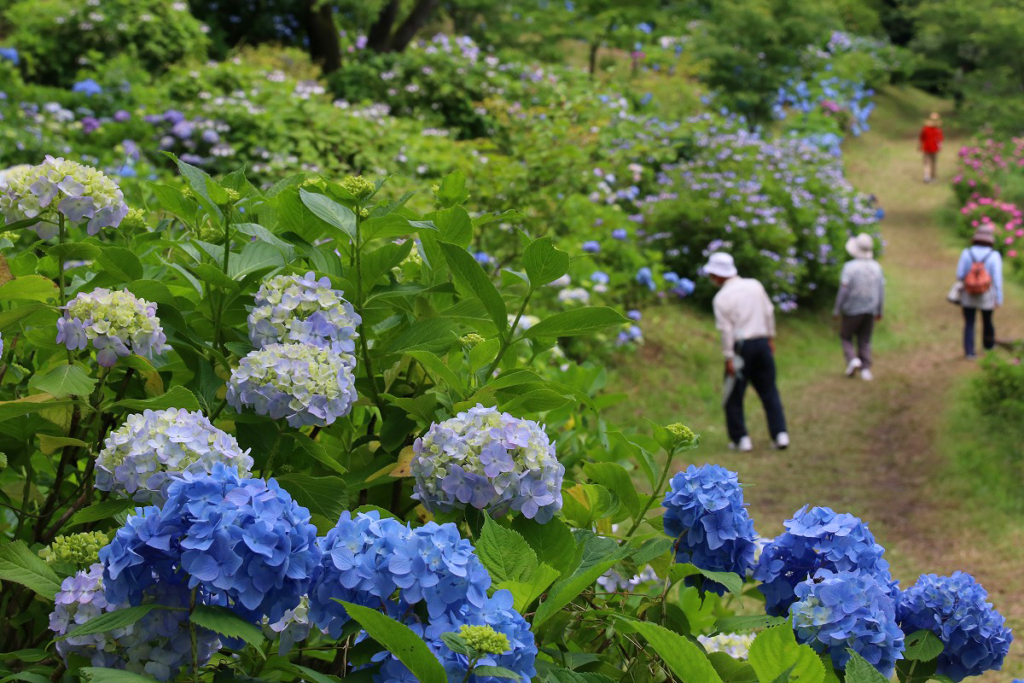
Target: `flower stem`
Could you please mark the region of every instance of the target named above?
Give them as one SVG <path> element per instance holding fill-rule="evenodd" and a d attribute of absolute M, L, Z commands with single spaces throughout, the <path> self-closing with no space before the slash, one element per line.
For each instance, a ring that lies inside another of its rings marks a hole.
<path fill-rule="evenodd" d="M 491 376 L 497 367 L 510 346 L 515 333 L 522 316 L 526 309 L 533 292 L 532 286 L 528 291 L 506 337 L 501 337 L 501 344 L 498 352 L 494 360 L 484 376 L 484 382 L 486 382 L 486 378 Z M 499 331 L 499 337 L 501 336 Z"/>
<path fill-rule="evenodd" d="M 193 683 L 199 683 L 200 678 L 199 673 L 197 638 L 196 627 L 190 617 L 189 623 L 191 646 L 191 662 Z M 189 608 L 191 613 L 195 610 L 196 604 L 196 599 L 198 587 L 192 589 Z"/>
<path fill-rule="evenodd" d="M 673 449 L 667 452 L 666 462 L 657 486 L 647 501 L 640 513 L 636 518 L 632 526 L 625 536 L 628 539 L 635 533 L 653 504 L 655 499 L 659 497 L 663 489 L 672 465 L 673 459 L 677 452 L 677 449 Z"/>
<path fill-rule="evenodd" d="M 372 360 L 369 353 L 365 325 L 361 321 L 359 332 L 362 361 L 367 377 L 373 402 L 383 414 L 383 405 L 378 390 Z M 355 270 L 356 300 L 360 317 L 364 319 L 363 308 L 363 295 L 361 261 L 361 249 L 360 228 L 361 220 L 359 206 L 355 211 L 356 222 L 355 235 L 353 242 L 353 262 Z"/>
<path fill-rule="evenodd" d="M 64 254 L 62 248 L 58 250 L 58 276 L 60 304 L 62 311 L 66 305 L 65 279 L 64 266 Z M 59 228 L 58 237 L 59 246 L 63 247 L 65 240 L 66 229 L 64 213 L 58 212 L 58 224 Z M 72 351 L 68 347 L 67 354 L 68 364 L 72 364 Z"/>

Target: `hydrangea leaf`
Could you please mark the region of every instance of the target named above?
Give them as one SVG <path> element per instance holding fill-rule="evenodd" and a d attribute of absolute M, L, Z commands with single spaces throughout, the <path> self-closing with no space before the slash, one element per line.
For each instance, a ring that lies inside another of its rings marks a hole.
<path fill-rule="evenodd" d="M 329 519 L 337 520 L 342 511 L 346 509 L 348 500 L 345 483 L 341 478 L 332 476 L 317 477 L 306 474 L 287 474 L 275 478 L 277 482 L 289 493 L 298 504 L 306 508 L 313 514 L 320 515 Z"/>
<path fill-rule="evenodd" d="M 539 565 L 536 554 L 523 537 L 518 532 L 501 526 L 488 515 L 484 515 L 484 525 L 476 546 L 477 554 L 495 582 L 528 582 Z"/>
<path fill-rule="evenodd" d="M 930 631 L 922 629 L 914 632 L 906 636 L 905 644 L 904 659 L 911 661 L 916 661 L 927 662 L 936 659 L 943 651 L 943 645 L 941 640 Z"/>
<path fill-rule="evenodd" d="M 38 393 L 17 400 L 0 402 L 0 422 L 20 417 L 27 414 L 45 411 L 49 409 L 72 405 L 75 401 L 68 399 L 56 399 L 48 393 Z"/>
<path fill-rule="evenodd" d="M 466 188 L 466 179 L 462 171 L 456 170 L 443 178 L 436 191 L 436 197 L 443 207 L 451 207 L 461 204 L 469 199 L 470 195 Z"/>
<path fill-rule="evenodd" d="M 0 580 L 17 583 L 26 586 L 38 594 L 52 601 L 60 588 L 60 579 L 51 567 L 37 555 L 31 551 L 23 541 L 14 541 L 0 547 Z"/>
<path fill-rule="evenodd" d="M 759 683 L 756 673 L 747 662 L 738 660 L 723 652 L 710 652 L 707 656 L 724 683 Z"/>
<path fill-rule="evenodd" d="M 154 679 L 150 677 L 119 669 L 96 667 L 84 667 L 79 670 L 90 683 L 153 683 Z"/>
<path fill-rule="evenodd" d="M 793 629 L 785 625 L 770 628 L 760 633 L 751 646 L 749 654 L 749 661 L 761 681 L 774 681 L 778 676 L 791 669 L 791 680 L 798 680 L 802 683 L 820 683 L 824 680 L 825 670 L 818 656 L 810 646 L 798 644 Z"/>
<path fill-rule="evenodd" d="M 0 301 L 10 301 L 25 300 L 42 302 L 58 299 L 59 291 L 57 285 L 51 279 L 35 274 L 17 277 L 0 286 Z"/>
<path fill-rule="evenodd" d="M 775 617 L 764 615 L 752 615 L 748 616 L 734 616 L 724 617 L 718 620 L 715 625 L 716 632 L 725 633 L 729 633 L 746 632 L 768 627 L 777 626 L 788 623 L 788 618 L 782 617 Z"/>
<path fill-rule="evenodd" d="M 524 332 L 525 337 L 532 339 L 576 336 L 587 335 L 617 325 L 628 323 L 628 319 L 613 309 L 601 306 L 588 306 L 562 312 L 546 318 L 534 325 Z"/>
<path fill-rule="evenodd" d="M 69 527 L 94 522 L 113 517 L 119 513 L 135 507 L 136 503 L 132 500 L 118 499 L 112 499 L 93 504 L 78 511 L 68 520 L 67 525 Z"/>
<path fill-rule="evenodd" d="M 520 676 L 515 672 L 503 667 L 484 665 L 475 667 L 473 671 L 475 676 L 501 678 L 506 679 L 519 680 Z"/>
<path fill-rule="evenodd" d="M 534 629 L 536 629 L 576 598 L 599 577 L 615 564 L 629 555 L 632 550 L 627 546 L 623 546 L 603 555 L 603 559 L 581 567 L 569 577 L 558 582 L 551 588 L 546 599 L 541 604 L 536 611 L 533 622 Z"/>
<path fill-rule="evenodd" d="M 131 282 L 143 278 L 143 267 L 137 255 L 132 251 L 126 248 L 108 246 L 95 258 L 96 264 L 109 274 L 124 282 Z"/>
<path fill-rule="evenodd" d="M 260 629 L 223 607 L 206 605 L 199 605 L 191 612 L 190 619 L 195 625 L 208 629 L 229 638 L 240 638 L 248 644 L 259 650 L 263 643 L 264 637 Z"/>
<path fill-rule="evenodd" d="M 574 537 L 561 518 L 556 517 L 544 524 L 537 523 L 524 517 L 518 516 L 513 520 L 512 529 L 518 532 L 526 541 L 535 552 L 540 562 L 549 565 L 561 573 L 568 571 L 573 561 L 577 545 Z"/>
<path fill-rule="evenodd" d="M 247 276 L 260 271 L 273 269 L 285 265 L 286 260 L 279 249 L 272 244 L 262 241 L 256 241 L 246 245 L 236 257 L 231 259 L 229 266 L 229 276 L 236 281 L 242 280 Z"/>
<path fill-rule="evenodd" d="M 375 610 L 359 605 L 339 600 L 349 615 L 363 627 L 369 635 L 403 663 L 421 683 L 447 683 L 448 677 L 443 667 L 424 641 L 407 626 Z"/>
<path fill-rule="evenodd" d="M 161 605 L 153 604 L 147 604 L 134 607 L 128 607 L 101 614 L 77 626 L 62 635 L 58 635 L 54 640 L 64 640 L 70 637 L 75 637 L 111 631 L 129 626 L 135 623 L 154 609 L 161 609 Z"/>
<path fill-rule="evenodd" d="M 495 588 L 508 590 L 513 594 L 514 608 L 521 613 L 526 612 L 528 607 L 544 593 L 560 576 L 560 572 L 546 564 L 541 562 L 526 581 L 500 581 Z"/>
<path fill-rule="evenodd" d="M 40 451 L 48 455 L 53 453 L 57 450 L 66 446 L 74 446 L 84 448 L 88 448 L 89 444 L 80 439 L 61 436 L 55 436 L 47 434 L 39 434 Z"/>
<path fill-rule="evenodd" d="M 682 636 L 654 623 L 629 621 L 629 626 L 647 640 L 652 649 L 665 663 L 680 683 L 724 683 L 707 657 L 694 643 Z M 820 683 L 820 680 L 816 681 L 811 680 L 806 683 Z"/>
<path fill-rule="evenodd" d="M 619 498 L 620 502 L 634 519 L 640 512 L 640 500 L 629 474 L 621 465 L 606 462 L 592 463 L 587 462 L 583 465 L 584 472 L 591 480 L 606 487 Z"/>
<path fill-rule="evenodd" d="M 670 579 L 673 583 L 687 577 L 692 576 L 701 575 L 710 580 L 723 585 L 730 592 L 738 595 L 742 592 L 743 586 L 743 579 L 738 574 L 727 572 L 705 570 L 688 563 L 680 563 L 673 566 L 670 571 Z"/>
<path fill-rule="evenodd" d="M 122 408 L 134 411 L 155 410 L 162 410 L 172 408 L 180 408 L 191 411 L 200 411 L 200 405 L 194 394 L 186 388 L 176 385 L 163 395 L 147 399 L 126 399 L 114 403 L 110 408 Z"/>
<path fill-rule="evenodd" d="M 86 369 L 78 365 L 63 364 L 52 369 L 41 376 L 33 377 L 29 384 L 33 388 L 46 392 L 59 400 L 71 396 L 87 396 L 91 394 L 96 384 L 97 380 L 91 377 Z"/>
<path fill-rule="evenodd" d="M 550 237 L 545 237 L 534 241 L 524 250 L 523 259 L 524 266 L 532 287 L 536 288 L 550 283 L 566 274 L 569 266 L 569 255 L 555 248 Z"/>
<path fill-rule="evenodd" d="M 304 189 L 299 189 L 299 196 L 302 203 L 318 218 L 332 228 L 354 241 L 356 237 L 356 216 L 350 209 L 336 202 L 325 195 L 308 191 Z"/>
<path fill-rule="evenodd" d="M 888 680 L 858 653 L 851 649 L 849 651 L 851 656 L 846 668 L 846 683 L 888 683 Z"/>
<path fill-rule="evenodd" d="M 442 242 L 438 245 L 456 281 L 461 288 L 481 301 L 495 325 L 503 334 L 508 326 L 508 315 L 505 303 L 495 286 L 478 262 L 465 249 L 454 244 Z"/>
<path fill-rule="evenodd" d="M 428 214 L 427 218 L 437 227 L 439 241 L 455 244 L 465 249 L 471 244 L 473 235 L 473 225 L 468 213 L 462 206 L 457 206 Z"/>
<path fill-rule="evenodd" d="M 599 673 L 587 672 L 583 672 L 551 666 L 547 668 L 547 676 L 543 679 L 548 683 L 614 683 L 614 679 Z M 570 655 L 577 653 L 564 653 Z"/>
<path fill-rule="evenodd" d="M 294 442 L 296 447 L 308 455 L 317 462 L 338 474 L 345 474 L 347 469 L 330 456 L 324 446 L 302 433 L 295 433 L 290 435 Z"/>

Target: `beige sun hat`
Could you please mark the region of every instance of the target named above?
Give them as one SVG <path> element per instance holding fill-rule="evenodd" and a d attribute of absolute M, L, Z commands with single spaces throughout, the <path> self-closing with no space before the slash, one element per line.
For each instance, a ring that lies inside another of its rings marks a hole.
<path fill-rule="evenodd" d="M 972 243 L 978 243 L 993 246 L 995 241 L 995 230 L 993 224 L 985 222 L 977 227 L 972 237 Z"/>
<path fill-rule="evenodd" d="M 860 259 L 869 259 L 873 258 L 874 244 L 874 240 L 871 235 L 865 233 L 861 233 L 848 239 L 845 246 L 846 250 L 852 257 Z"/>
<path fill-rule="evenodd" d="M 715 252 L 710 255 L 708 263 L 705 265 L 704 270 L 708 275 L 713 275 L 724 278 L 728 278 L 735 277 L 738 273 L 733 257 L 729 254 L 724 252 Z"/>

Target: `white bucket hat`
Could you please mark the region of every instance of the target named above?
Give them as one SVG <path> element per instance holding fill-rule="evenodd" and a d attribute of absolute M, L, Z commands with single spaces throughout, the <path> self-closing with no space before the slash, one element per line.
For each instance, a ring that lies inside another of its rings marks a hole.
<path fill-rule="evenodd" d="M 704 267 L 705 272 L 709 275 L 713 275 L 724 278 L 728 278 L 735 277 L 738 273 L 733 257 L 730 254 L 722 252 L 716 252 L 710 255 L 708 263 Z"/>
<path fill-rule="evenodd" d="M 855 258 L 862 259 L 869 259 L 873 258 L 874 240 L 868 233 L 861 233 L 847 240 L 845 247 L 848 253 Z"/>

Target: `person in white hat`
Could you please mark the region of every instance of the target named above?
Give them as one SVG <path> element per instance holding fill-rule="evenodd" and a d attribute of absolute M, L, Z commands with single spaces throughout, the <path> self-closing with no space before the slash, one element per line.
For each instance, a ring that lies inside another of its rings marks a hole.
<path fill-rule="evenodd" d="M 731 448 L 745 452 L 752 451 L 752 442 L 746 428 L 744 410 L 744 395 L 748 382 L 753 385 L 765 409 L 770 433 L 775 447 L 783 449 L 790 445 L 782 403 L 776 384 L 774 306 L 761 283 L 753 279 L 739 277 L 732 255 L 722 252 L 712 253 L 703 271 L 720 291 L 714 297 L 713 303 L 716 325 L 721 334 L 726 376 L 724 405 Z"/>
<path fill-rule="evenodd" d="M 840 319 L 840 337 L 846 365 L 846 375 L 852 378 L 859 372 L 862 380 L 873 380 L 871 340 L 875 322 L 882 320 L 885 288 L 885 281 L 882 268 L 874 258 L 874 240 L 869 234 L 861 233 L 847 240 L 846 250 L 854 259 L 845 263 L 841 272 L 840 285 L 832 315 Z M 856 350 L 853 344 L 856 336 Z"/>

